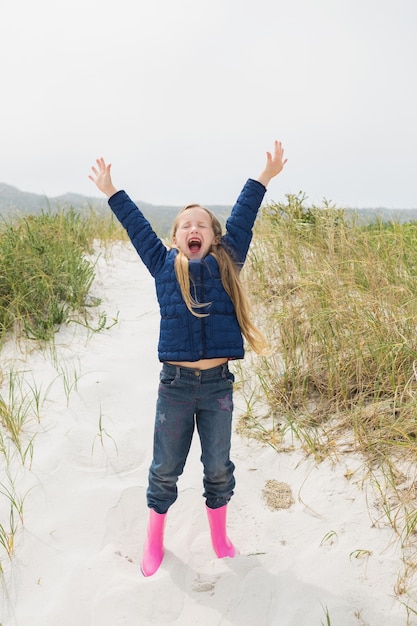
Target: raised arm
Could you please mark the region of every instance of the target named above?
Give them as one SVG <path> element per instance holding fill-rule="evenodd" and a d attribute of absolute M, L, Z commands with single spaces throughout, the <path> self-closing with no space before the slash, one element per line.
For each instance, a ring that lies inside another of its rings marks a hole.
<path fill-rule="evenodd" d="M 145 217 L 137 206 L 123 190 L 119 190 L 113 185 L 110 172 L 111 164 L 106 164 L 103 158 L 96 159 L 96 166 L 91 167 L 93 174 L 88 177 L 96 184 L 97 188 L 107 196 L 109 206 L 126 231 L 132 243 L 145 265 L 153 276 L 162 268 L 167 252 L 167 248 L 153 229 L 150 223 Z"/>
<path fill-rule="evenodd" d="M 237 264 L 243 266 L 250 244 L 252 237 L 252 230 L 260 206 L 266 191 L 266 187 L 272 178 L 281 172 L 288 159 L 283 158 L 284 151 L 280 142 L 275 140 L 273 153 L 267 152 L 267 161 L 264 169 L 257 179 L 249 179 L 245 185 L 232 210 L 231 214 L 226 223 L 226 233 L 222 239 L 223 244 L 227 248 Z"/>
<path fill-rule="evenodd" d="M 267 187 L 271 179 L 280 173 L 285 165 L 288 159 L 284 159 L 284 149 L 283 149 L 280 141 L 275 140 L 274 145 L 274 150 L 272 154 L 269 152 L 266 153 L 267 157 L 267 161 L 264 169 L 256 180 L 262 184 Z"/>

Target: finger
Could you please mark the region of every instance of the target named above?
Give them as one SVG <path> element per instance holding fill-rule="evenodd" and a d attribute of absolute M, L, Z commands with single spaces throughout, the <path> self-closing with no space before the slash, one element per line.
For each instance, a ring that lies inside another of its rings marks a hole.
<path fill-rule="evenodd" d="M 280 141 L 275 140 L 274 149 L 276 155 L 280 154 L 284 154 L 283 153 L 282 145 Z"/>

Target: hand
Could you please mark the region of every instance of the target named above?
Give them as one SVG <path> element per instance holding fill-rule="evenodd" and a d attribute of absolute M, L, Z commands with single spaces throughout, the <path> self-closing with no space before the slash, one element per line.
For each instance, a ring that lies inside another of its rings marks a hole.
<path fill-rule="evenodd" d="M 266 152 L 267 158 L 267 162 L 265 168 L 261 174 L 257 179 L 260 182 L 266 187 L 267 187 L 271 179 L 275 176 L 281 172 L 287 161 L 287 159 L 284 159 L 284 150 L 282 147 L 281 142 L 275 140 L 274 145 L 274 151 L 272 155 L 270 152 Z"/>
<path fill-rule="evenodd" d="M 92 170 L 94 175 L 88 175 L 89 179 L 93 181 L 96 185 L 100 191 L 101 191 L 109 198 L 113 195 L 118 191 L 113 185 L 110 173 L 111 164 L 106 164 L 103 158 L 100 158 L 96 160 L 97 167 L 92 166 Z"/>

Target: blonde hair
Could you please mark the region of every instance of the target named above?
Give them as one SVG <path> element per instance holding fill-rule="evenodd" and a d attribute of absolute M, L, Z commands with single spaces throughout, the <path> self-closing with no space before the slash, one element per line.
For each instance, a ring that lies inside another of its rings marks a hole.
<path fill-rule="evenodd" d="M 243 335 L 253 350 L 258 354 L 266 353 L 268 345 L 264 336 L 251 321 L 251 314 L 250 305 L 246 293 L 240 280 L 240 270 L 230 255 L 221 243 L 222 229 L 220 222 L 211 211 L 197 204 L 192 204 L 186 206 L 179 212 L 174 221 L 171 232 L 171 240 L 174 241 L 181 215 L 187 210 L 193 208 L 202 208 L 210 217 L 215 239 L 209 252 L 217 261 L 223 286 L 233 303 L 240 328 Z M 195 287 L 190 276 L 188 258 L 179 248 L 174 265 L 176 275 L 184 301 L 189 311 L 197 317 L 204 317 L 210 314 L 198 313 L 195 309 L 202 308 L 209 303 L 199 303 L 196 298 L 192 296 L 192 288 L 195 294 Z"/>

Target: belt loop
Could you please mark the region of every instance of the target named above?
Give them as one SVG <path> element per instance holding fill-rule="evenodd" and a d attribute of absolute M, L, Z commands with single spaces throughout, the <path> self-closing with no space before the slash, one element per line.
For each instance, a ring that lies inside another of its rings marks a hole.
<path fill-rule="evenodd" d="M 175 365 L 176 371 L 175 380 L 176 380 L 180 379 L 181 375 L 181 367 L 177 365 L 176 367 Z"/>

